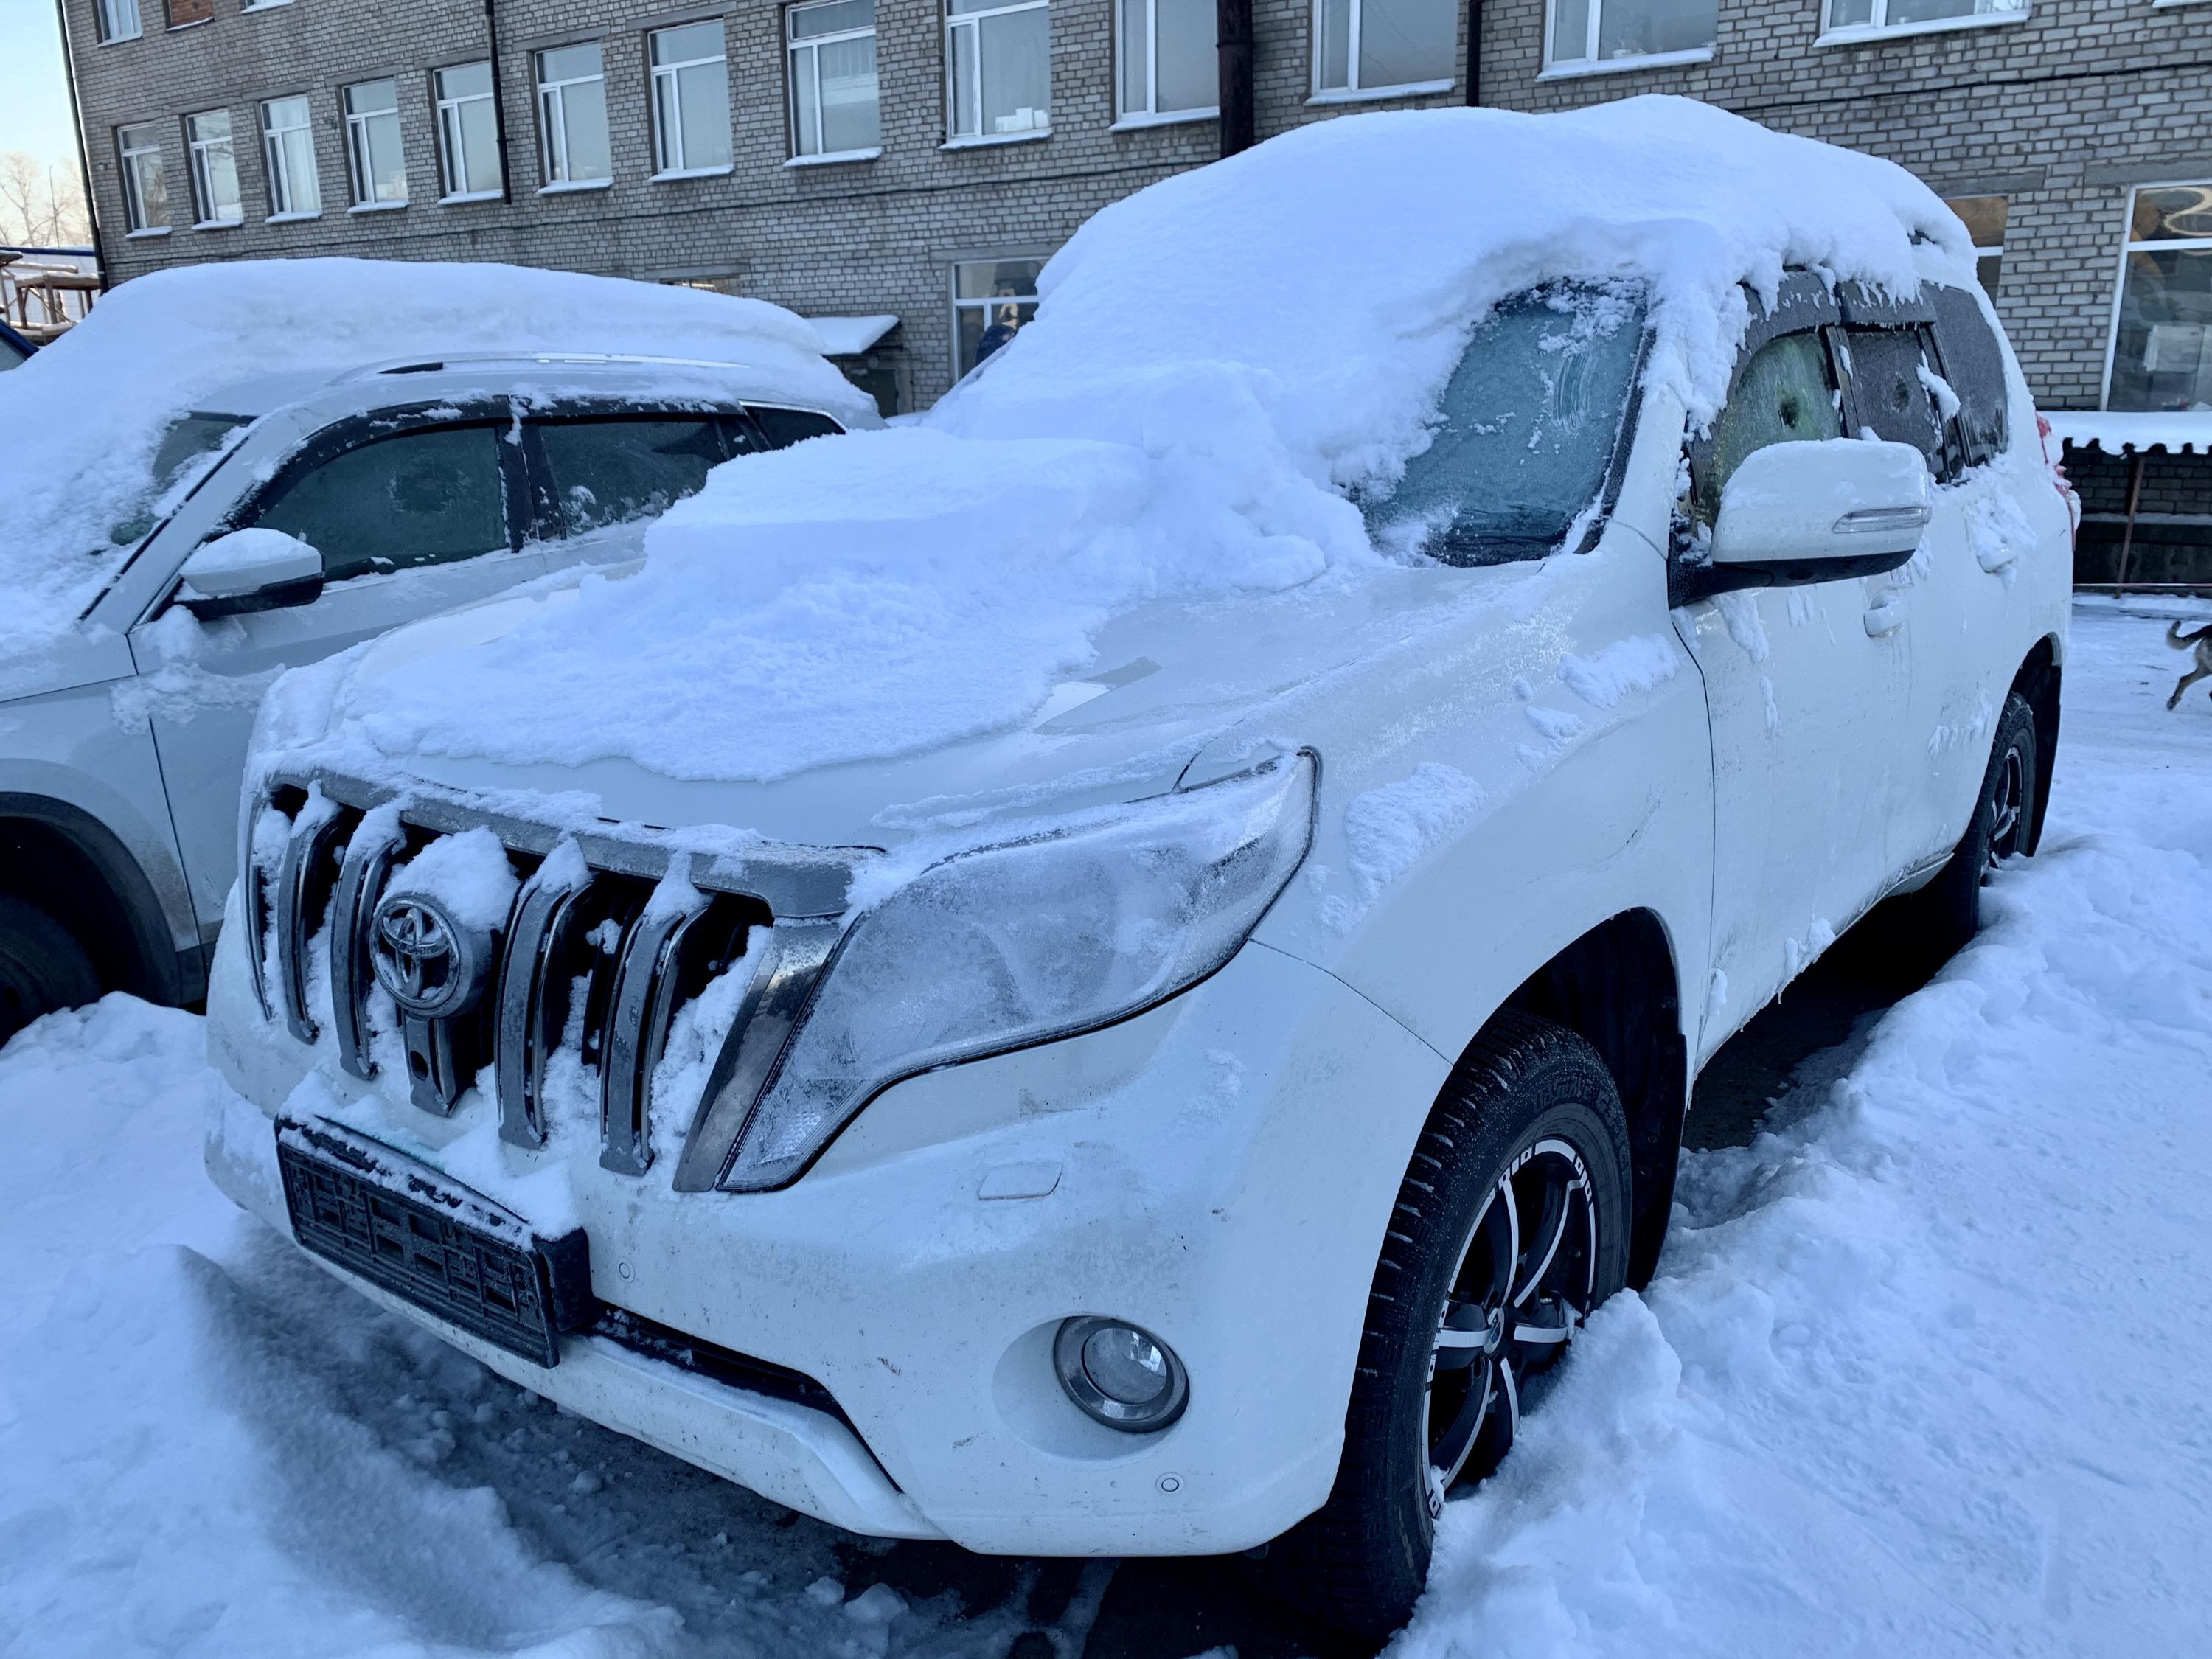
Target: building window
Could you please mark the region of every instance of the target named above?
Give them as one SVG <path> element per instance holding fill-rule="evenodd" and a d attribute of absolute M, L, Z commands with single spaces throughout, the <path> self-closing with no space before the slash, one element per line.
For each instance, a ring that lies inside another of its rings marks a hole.
<path fill-rule="evenodd" d="M 1049 13 L 1044 0 L 947 0 L 946 40 L 951 135 L 954 139 L 1012 137 L 1049 131 Z"/>
<path fill-rule="evenodd" d="M 214 15 L 214 0 L 167 0 L 168 27 L 174 29 L 210 21 Z"/>
<path fill-rule="evenodd" d="M 968 261 L 953 266 L 953 311 L 956 376 L 966 374 L 1011 341 L 1016 332 L 1033 319 L 1037 306 L 1036 283 L 1043 262 L 1039 258 Z"/>
<path fill-rule="evenodd" d="M 2008 198 L 2000 196 L 1947 198 L 1946 204 L 1963 222 L 1969 233 L 1975 250 L 1978 280 L 1993 301 L 1996 297 L 2001 272 L 2005 228 L 2008 213 Z"/>
<path fill-rule="evenodd" d="M 2029 0 L 1827 0 L 1826 27 L 1829 32 L 1871 32 L 1944 25 L 1978 17 L 2007 20 L 2026 16 Z"/>
<path fill-rule="evenodd" d="M 229 112 L 219 110 L 187 115 L 185 125 L 189 153 L 196 227 L 204 228 L 239 224 L 244 216 Z"/>
<path fill-rule="evenodd" d="M 1202 116 L 1218 112 L 1218 81 L 1215 0 L 1117 0 L 1117 112 L 1121 118 Z"/>
<path fill-rule="evenodd" d="M 2134 192 L 2117 309 L 2106 405 L 2114 410 L 2212 411 L 2212 183 L 2140 188 Z"/>
<path fill-rule="evenodd" d="M 404 205 L 409 198 L 395 82 L 386 79 L 346 87 L 343 94 L 354 204 L 362 207 Z"/>
<path fill-rule="evenodd" d="M 138 0 L 99 0 L 98 9 L 100 38 L 103 42 L 114 42 L 138 38 L 143 31 Z"/>
<path fill-rule="evenodd" d="M 314 153 L 309 100 L 305 95 L 268 100 L 261 106 L 271 219 L 312 217 L 321 211 L 319 177 Z"/>
<path fill-rule="evenodd" d="M 1318 92 L 1377 92 L 1451 81 L 1459 52 L 1459 7 L 1450 0 L 1314 0 L 1314 91 Z"/>
<path fill-rule="evenodd" d="M 786 11 L 793 152 L 795 156 L 824 156 L 875 150 L 880 140 L 874 0 L 827 0 L 826 3 L 794 4 Z"/>
<path fill-rule="evenodd" d="M 149 234 L 167 230 L 169 222 L 158 125 L 149 123 L 119 128 L 117 134 L 128 226 L 131 234 Z"/>
<path fill-rule="evenodd" d="M 538 84 L 544 178 L 549 187 L 606 182 L 611 177 L 611 153 L 600 46 L 597 42 L 587 42 L 537 53 Z"/>
<path fill-rule="evenodd" d="M 498 118 L 493 96 L 490 66 L 488 62 L 459 65 L 434 71 L 443 199 L 450 202 L 498 198 L 502 185 L 498 135 Z"/>
<path fill-rule="evenodd" d="M 1553 65 L 1582 64 L 1710 52 L 1716 40 L 1717 0 L 1552 0 L 1547 63 Z"/>
<path fill-rule="evenodd" d="M 658 31 L 649 35 L 657 176 L 729 170 L 732 144 L 723 22 L 716 20 Z"/>

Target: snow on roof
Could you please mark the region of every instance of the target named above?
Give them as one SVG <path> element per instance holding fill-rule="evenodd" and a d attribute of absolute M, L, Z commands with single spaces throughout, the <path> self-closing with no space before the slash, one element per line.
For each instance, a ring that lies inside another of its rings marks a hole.
<path fill-rule="evenodd" d="M 821 338 L 823 355 L 830 357 L 859 356 L 871 349 L 902 320 L 893 313 L 855 317 L 814 317 L 807 319 Z"/>
<path fill-rule="evenodd" d="M 0 431 L 6 432 L 7 467 L 0 497 L 0 659 L 70 627 L 110 582 L 129 554 L 109 533 L 154 506 L 150 464 L 167 427 L 224 388 L 287 378 L 301 387 L 370 363 L 447 354 L 627 353 L 746 364 L 817 393 L 830 409 L 853 406 L 857 395 L 822 358 L 814 331 L 780 307 L 682 288 L 493 264 L 304 259 L 214 264 L 158 271 L 118 288 L 82 324 L 0 381 Z"/>
<path fill-rule="evenodd" d="M 1553 278 L 1635 282 L 1647 289 L 1653 337 L 1649 370 L 1701 418 L 1718 407 L 1750 309 L 1742 284 L 1771 291 L 1789 266 L 1908 291 L 1927 275 L 1971 284 L 1972 252 L 1965 228 L 1930 191 L 1893 164 L 1775 131 L 1686 99 L 1642 98 L 1551 116 L 1474 109 L 1357 115 L 1313 125 L 1149 188 L 1096 215 L 1046 267 L 1036 318 L 915 428 L 858 434 L 730 463 L 652 530 L 645 569 L 620 583 L 595 580 L 507 636 L 386 677 L 367 669 L 351 692 L 362 732 L 386 751 L 571 762 L 624 757 L 672 776 L 767 780 L 832 762 L 908 752 L 1018 722 L 1089 650 L 1105 620 L 1148 599 L 1277 591 L 1380 564 L 1345 486 L 1391 477 L 1425 441 L 1431 412 L 1474 327 L 1499 300 Z"/>
<path fill-rule="evenodd" d="M 2114 455 L 2161 447 L 2173 453 L 2212 453 L 2212 411 L 2154 412 L 2041 411 L 2056 436 L 2077 447 L 2097 447 Z"/>

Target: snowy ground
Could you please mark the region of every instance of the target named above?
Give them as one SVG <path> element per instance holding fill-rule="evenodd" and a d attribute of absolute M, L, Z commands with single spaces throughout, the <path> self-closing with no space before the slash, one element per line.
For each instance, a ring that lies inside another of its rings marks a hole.
<path fill-rule="evenodd" d="M 2212 1324 L 2203 1311 L 2212 1233 L 2212 708 L 2201 689 L 2172 716 L 2161 705 L 2183 664 L 2153 618 L 2190 608 L 2139 601 L 2079 608 L 2057 791 L 2042 856 L 1995 884 L 1996 924 L 1935 982 L 1804 1066 L 1754 1145 L 1692 1155 L 1661 1279 L 1600 1313 L 1498 1480 L 1448 1513 L 1431 1590 L 1398 1655 L 2160 1655 L 2198 1650 L 2212 1622 Z M 217 1197 L 198 1172 L 201 1033 L 192 1017 L 118 1000 L 38 1025 L 0 1054 L 0 1249 L 13 1292 L 0 1307 L 0 1653 L 33 1655 L 789 1655 L 1054 1656 L 1188 1653 L 1115 1612 L 1116 1568 L 976 1559 L 848 1539 L 541 1404 L 359 1301 Z M 1258 1613 L 1242 1659 L 1295 1651 L 1302 1639 Z"/>

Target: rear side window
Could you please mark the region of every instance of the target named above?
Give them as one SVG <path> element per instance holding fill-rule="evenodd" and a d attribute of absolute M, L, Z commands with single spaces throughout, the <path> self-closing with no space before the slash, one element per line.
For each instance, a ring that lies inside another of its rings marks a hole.
<path fill-rule="evenodd" d="M 1921 451 L 1933 476 L 1946 477 L 1942 423 L 1928 378 L 1930 370 L 1918 329 L 1853 327 L 1845 330 L 1853 420 L 1881 441 L 1906 443 Z"/>
<path fill-rule="evenodd" d="M 1931 286 L 1924 290 L 1933 301 L 1936 318 L 1936 332 L 1942 374 L 1960 403 L 1957 422 L 1967 465 L 1978 465 L 2002 452 L 2008 443 L 2007 387 L 2002 345 L 1973 295 L 1964 289 Z"/>
<path fill-rule="evenodd" d="M 296 476 L 264 502 L 252 523 L 295 536 L 321 554 L 326 580 L 336 580 L 415 566 L 454 562 L 505 549 L 508 544 L 496 431 L 489 426 L 429 428 L 373 441 Z"/>
<path fill-rule="evenodd" d="M 1835 439 L 1844 433 L 1826 349 L 1817 331 L 1807 331 L 1778 337 L 1758 349 L 1743 365 L 1727 404 L 1714 425 L 1711 442 L 1698 458 L 1694 498 L 1700 518 L 1710 524 L 1717 514 L 1723 488 L 1743 459 L 1754 452 L 1777 443 Z"/>
<path fill-rule="evenodd" d="M 702 489 L 711 469 L 727 456 L 719 422 L 712 417 L 632 417 L 547 422 L 538 428 L 564 533 L 574 536 L 609 526 L 654 517 Z"/>
<path fill-rule="evenodd" d="M 829 416 L 812 411 L 752 405 L 749 409 L 770 449 L 780 449 L 809 439 L 840 434 L 843 429 Z"/>

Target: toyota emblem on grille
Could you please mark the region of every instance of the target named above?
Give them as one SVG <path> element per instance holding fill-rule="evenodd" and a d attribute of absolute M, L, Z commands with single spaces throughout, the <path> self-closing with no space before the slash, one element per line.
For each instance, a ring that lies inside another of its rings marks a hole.
<path fill-rule="evenodd" d="M 370 923 L 369 952 L 374 976 L 404 1013 L 424 1019 L 445 1018 L 464 1012 L 476 1002 L 490 965 L 491 941 L 485 931 L 459 927 L 436 902 L 419 894 L 390 894 L 377 905 Z"/>

